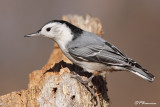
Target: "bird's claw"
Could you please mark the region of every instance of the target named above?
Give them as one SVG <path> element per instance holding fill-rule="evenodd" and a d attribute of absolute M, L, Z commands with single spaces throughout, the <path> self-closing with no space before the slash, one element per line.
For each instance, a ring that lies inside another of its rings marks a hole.
<path fill-rule="evenodd" d="M 87 84 L 92 80 L 92 78 L 95 76 L 92 76 L 87 80 L 86 81 L 82 80 L 83 79 L 74 72 L 72 73 L 75 75 L 71 75 L 71 78 L 75 78 L 76 79 L 86 87 L 91 94 L 92 95 L 91 100 L 91 101 L 96 98 L 94 90 Z"/>

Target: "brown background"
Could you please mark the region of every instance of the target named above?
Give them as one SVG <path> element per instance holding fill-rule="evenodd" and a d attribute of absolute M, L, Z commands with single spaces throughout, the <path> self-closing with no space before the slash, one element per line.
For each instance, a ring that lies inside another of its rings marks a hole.
<path fill-rule="evenodd" d="M 138 62 L 156 76 L 155 82 L 150 83 L 129 72 L 119 72 L 109 73 L 107 76 L 108 85 L 109 89 L 109 94 L 111 101 L 111 107 L 135 107 L 134 102 L 138 100 L 139 101 L 145 101 L 149 103 L 154 102 L 158 105 L 142 105 L 147 107 L 149 106 L 160 107 L 160 80 L 159 75 L 160 47 L 160 0 L 102 0 L 35 0 L 1 0 L 0 3 L 0 95 L 2 95 L 14 91 L 27 88 L 28 78 L 28 74 L 34 70 L 39 69 L 46 63 L 49 57 L 53 47 L 53 43 L 51 40 L 44 38 L 24 38 L 23 36 L 29 33 L 31 33 L 37 30 L 48 21 L 55 19 L 61 19 L 61 16 L 67 14 L 75 14 L 84 15 L 88 13 L 99 18 L 102 21 L 105 34 L 104 33 L 104 38 L 114 44 L 130 57 Z"/>

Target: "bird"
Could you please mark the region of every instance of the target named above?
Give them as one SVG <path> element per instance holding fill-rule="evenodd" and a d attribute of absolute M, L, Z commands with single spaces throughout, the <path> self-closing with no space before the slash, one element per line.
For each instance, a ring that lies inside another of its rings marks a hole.
<path fill-rule="evenodd" d="M 87 80 L 91 81 L 93 77 L 109 71 L 128 71 L 137 75 L 146 80 L 150 82 L 154 81 L 154 76 L 145 69 L 139 64 L 130 58 L 128 57 L 119 49 L 106 40 L 100 37 L 93 33 L 83 30 L 80 28 L 66 21 L 62 20 L 52 20 L 44 25 L 41 29 L 36 32 L 31 34 L 25 35 L 25 37 L 31 37 L 40 36 L 49 38 L 53 40 L 58 44 L 62 51 L 64 55 L 76 65 L 80 66 L 84 71 L 92 73 L 92 76 Z"/>

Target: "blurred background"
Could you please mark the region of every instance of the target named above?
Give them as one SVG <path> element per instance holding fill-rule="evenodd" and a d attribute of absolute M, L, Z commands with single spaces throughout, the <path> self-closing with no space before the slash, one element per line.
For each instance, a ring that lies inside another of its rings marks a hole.
<path fill-rule="evenodd" d="M 146 105 L 149 106 L 160 107 L 160 77 L 159 69 L 160 53 L 160 0 L 92 0 L 66 0 L 64 1 L 58 0 L 2 0 L 0 2 L 0 95 L 4 95 L 13 91 L 17 91 L 21 89 L 27 89 L 28 80 L 29 74 L 34 70 L 41 69 L 48 60 L 53 48 L 53 42 L 46 38 L 24 38 L 24 35 L 37 31 L 40 28 L 47 22 L 54 19 L 61 19 L 62 16 L 68 14 L 77 14 L 85 16 L 88 13 L 95 17 L 98 17 L 101 21 L 103 25 L 104 33 L 104 38 L 122 50 L 128 56 L 141 64 L 145 68 L 149 70 L 156 78 L 154 82 L 150 83 L 129 72 L 115 72 L 107 74 L 107 78 L 109 91 L 108 91 L 111 102 L 111 107 L 134 107 L 134 101 L 145 101 L 149 103 L 158 103 L 155 105 Z"/>

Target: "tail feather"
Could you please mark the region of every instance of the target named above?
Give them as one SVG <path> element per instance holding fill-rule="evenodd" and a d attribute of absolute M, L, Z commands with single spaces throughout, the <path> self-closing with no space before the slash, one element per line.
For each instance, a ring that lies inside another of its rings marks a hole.
<path fill-rule="evenodd" d="M 153 82 L 155 77 L 145 69 L 136 62 L 133 60 L 129 58 L 128 57 L 128 62 L 130 65 L 130 67 L 126 67 L 129 71 L 147 80 L 150 82 Z"/>
<path fill-rule="evenodd" d="M 155 77 L 145 69 L 143 69 L 132 66 L 130 69 L 129 67 L 129 71 L 147 80 L 150 82 L 153 82 Z"/>

